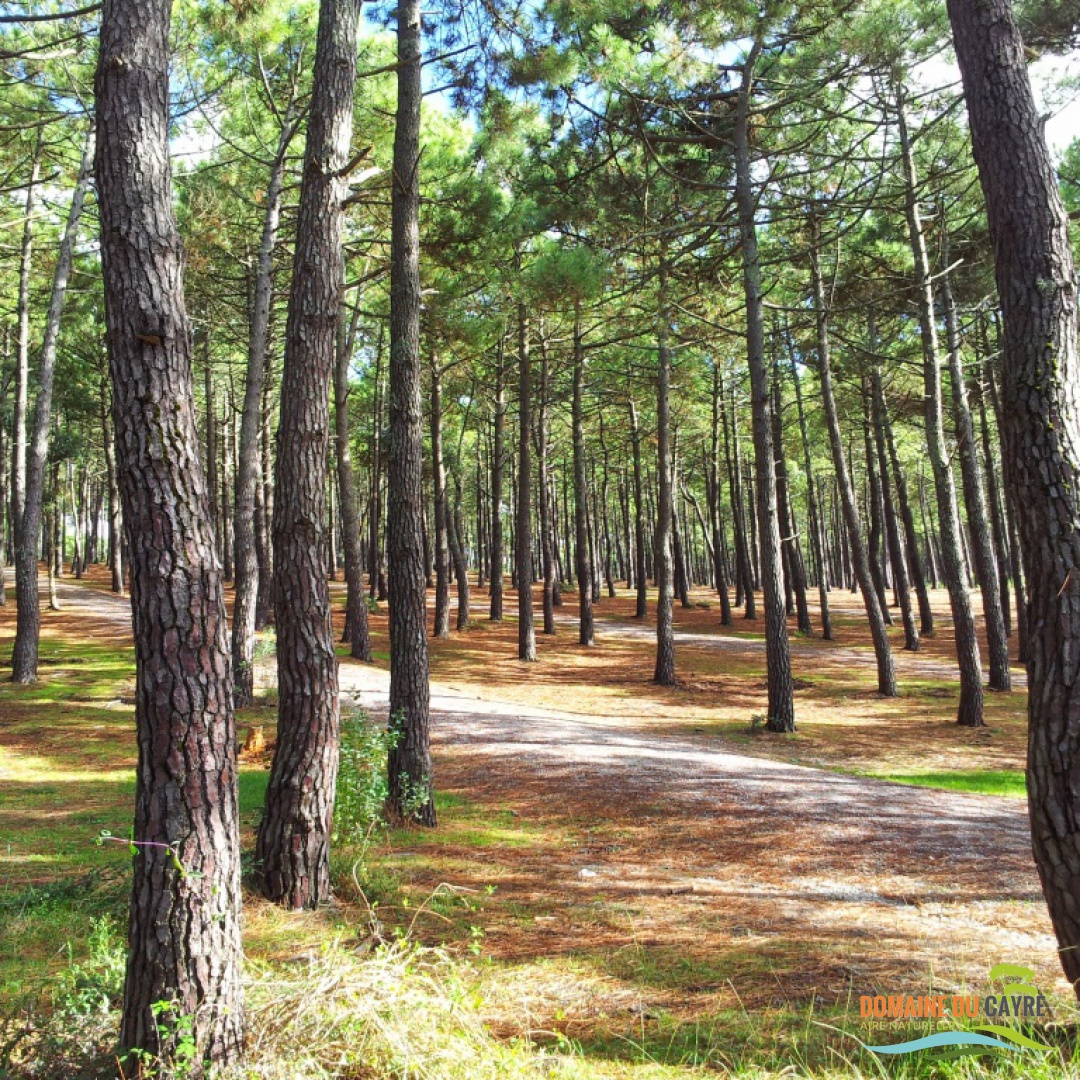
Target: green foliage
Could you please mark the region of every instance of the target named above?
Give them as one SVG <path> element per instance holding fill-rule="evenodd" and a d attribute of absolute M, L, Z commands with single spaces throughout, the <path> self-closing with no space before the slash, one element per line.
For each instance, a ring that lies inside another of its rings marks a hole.
<path fill-rule="evenodd" d="M 57 1015 L 73 1023 L 80 1021 L 103 1021 L 118 1006 L 122 992 L 125 968 L 125 947 L 113 918 L 106 916 L 92 920 L 87 938 L 88 956 L 79 962 L 70 961 L 68 969 L 61 975 L 54 996 L 54 1005 Z M 70 956 L 72 946 L 68 943 L 66 947 Z"/>
<path fill-rule="evenodd" d="M 1076 139 L 1070 145 L 1063 156 L 1059 169 L 1062 194 L 1067 209 L 1071 212 L 1080 211 L 1080 139 Z"/>
<path fill-rule="evenodd" d="M 380 727 L 362 710 L 343 710 L 341 721 L 340 760 L 334 812 L 334 840 L 349 844 L 363 843 L 373 829 L 384 823 L 384 808 L 389 792 L 387 777 L 387 761 L 390 750 L 396 745 L 399 736 Z"/>

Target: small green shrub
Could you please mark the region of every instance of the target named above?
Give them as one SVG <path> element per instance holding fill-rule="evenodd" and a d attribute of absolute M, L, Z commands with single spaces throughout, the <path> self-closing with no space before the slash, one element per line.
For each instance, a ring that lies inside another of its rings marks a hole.
<path fill-rule="evenodd" d="M 276 654 L 276 634 L 272 628 L 268 628 L 256 636 L 253 651 L 253 658 L 255 662 L 273 658 Z"/>
<path fill-rule="evenodd" d="M 373 828 L 384 822 L 384 807 L 388 796 L 387 767 L 388 754 L 398 740 L 398 734 L 386 731 L 361 710 L 350 709 L 341 713 L 340 760 L 334 816 L 334 840 L 346 843 L 362 843 Z"/>

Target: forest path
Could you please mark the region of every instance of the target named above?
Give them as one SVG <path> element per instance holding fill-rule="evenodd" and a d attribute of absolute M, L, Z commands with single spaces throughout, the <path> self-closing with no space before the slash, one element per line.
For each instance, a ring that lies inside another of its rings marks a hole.
<path fill-rule="evenodd" d="M 800 674 L 799 668 L 806 661 L 818 663 L 826 659 L 831 662 L 876 671 L 876 661 L 867 629 L 867 645 L 854 647 L 823 641 L 820 637 L 820 625 L 815 608 L 813 614 L 814 638 L 790 635 L 789 642 L 795 676 Z M 738 613 L 733 613 L 733 626 L 721 632 L 718 617 L 716 632 L 687 631 L 675 626 L 676 657 L 680 644 L 719 649 L 749 658 L 756 653 L 764 659 L 764 636 L 750 638 L 737 636 L 738 630 L 752 631 L 763 626 L 763 615 L 756 621 L 745 621 Z M 902 692 L 905 681 L 927 679 L 958 682 L 959 674 L 957 664 L 922 652 L 907 652 L 894 641 L 893 654 L 898 684 Z M 606 634 L 617 637 L 655 640 L 655 613 L 650 611 L 651 619 L 644 624 L 605 614 L 601 605 L 595 609 L 597 639 Z M 866 618 L 861 599 L 844 594 L 838 601 L 834 594 L 830 601 L 833 614 L 856 618 Z M 1026 669 L 1014 660 L 1011 666 L 1012 690 L 1027 690 Z M 559 614 L 555 617 L 558 624 L 576 632 L 578 618 Z M 984 687 L 987 679 L 988 661 L 984 647 L 981 657 Z M 973 605 L 981 612 L 981 600 L 973 596 Z M 1010 650 L 1015 652 L 1015 643 L 1010 641 Z M 680 609 L 676 601 L 676 621 Z"/>
<path fill-rule="evenodd" d="M 779 979 L 786 995 L 806 988 L 861 993 L 883 984 L 918 993 L 912 973 L 932 969 L 938 987 L 984 979 L 987 966 L 1004 959 L 1035 965 L 1043 978 L 1058 978 L 1055 948 L 1033 864 L 1026 809 L 1023 801 L 899 785 L 720 750 L 706 738 L 671 735 L 628 719 L 483 699 L 433 683 L 432 720 L 438 787 L 490 809 L 492 821 L 545 822 L 545 838 L 522 849 L 461 849 L 455 881 L 475 887 L 499 886 L 486 934 L 494 955 L 542 957 L 574 950 L 586 937 L 594 948 L 659 950 L 676 967 L 701 957 L 765 952 L 787 965 Z M 344 658 L 339 669 L 343 702 L 385 717 L 390 673 Z M 97 589 L 62 582 L 58 592 L 66 610 L 131 633 L 128 601 Z M 530 905 L 553 914 L 537 917 L 523 938 L 520 911 Z M 762 643 L 736 639 L 731 646 L 759 647 Z"/>

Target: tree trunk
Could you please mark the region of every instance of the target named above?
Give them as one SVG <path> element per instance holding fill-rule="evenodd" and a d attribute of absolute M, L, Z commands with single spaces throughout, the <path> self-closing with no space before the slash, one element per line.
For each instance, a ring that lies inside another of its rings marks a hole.
<path fill-rule="evenodd" d="M 793 351 L 791 357 L 791 371 L 795 392 L 803 455 L 804 468 L 806 475 L 808 508 L 814 559 L 817 566 L 820 615 L 822 623 L 822 635 L 824 640 L 833 640 L 828 596 L 829 584 L 829 570 L 824 545 L 825 528 L 817 498 L 817 488 L 813 472 L 800 379 Z"/>
<path fill-rule="evenodd" d="M 518 659 L 531 662 L 537 659 L 532 598 L 533 567 L 531 535 L 531 362 L 529 334 L 530 330 L 525 304 L 518 305 L 519 401 L 519 443 L 515 542 L 516 554 L 516 585 L 518 596 Z M 579 580 L 579 592 L 583 586 Z"/>
<path fill-rule="evenodd" d="M 100 403 L 103 446 L 106 466 L 108 499 L 108 558 L 111 576 L 111 592 L 121 595 L 124 591 L 124 580 L 121 503 L 116 463 L 115 437 L 110 415 L 111 392 L 107 383 L 104 379 L 101 385 Z"/>
<path fill-rule="evenodd" d="M 390 419 L 388 482 L 387 554 L 390 615 L 390 724 L 396 740 L 389 754 L 389 808 L 392 818 L 433 826 L 436 822 L 429 726 L 429 683 L 424 552 L 422 367 L 419 349 L 421 301 L 419 262 L 419 193 L 421 81 L 421 14 L 418 0 L 402 0 L 397 9 L 398 98 L 393 161 L 391 254 Z"/>
<path fill-rule="evenodd" d="M 452 524 L 449 533 L 452 557 L 454 565 L 458 596 L 458 608 L 456 626 L 457 630 L 462 631 L 468 629 L 470 618 L 470 589 L 468 577 L 468 568 L 465 550 L 466 541 L 463 508 L 463 493 L 460 477 L 455 472 L 455 499 Z"/>
<path fill-rule="evenodd" d="M 40 533 L 57 349 L 62 311 L 71 270 L 85 194 L 90 181 L 94 157 L 94 140 L 92 132 L 87 138 L 79 174 L 73 194 L 57 261 L 38 365 L 38 387 L 26 471 L 23 510 L 15 536 L 17 626 L 12 658 L 12 681 L 25 684 L 37 681 L 40 616 L 38 588 L 38 542 Z"/>
<path fill-rule="evenodd" d="M 579 645 L 590 646 L 595 643 L 594 621 L 592 605 L 592 572 L 586 522 L 586 471 L 583 411 L 584 373 L 585 359 L 582 338 L 580 308 L 576 308 L 573 332 L 573 365 L 572 432 L 575 503 L 575 560 L 579 602 Z"/>
<path fill-rule="evenodd" d="M 716 588 L 721 601 L 721 625 L 728 626 L 732 625 L 732 616 L 724 554 L 724 538 L 721 518 L 720 501 L 719 468 L 720 412 L 722 406 L 722 386 L 717 361 L 713 361 L 712 412 L 710 433 L 711 449 L 708 471 L 710 479 L 710 493 L 709 504 L 712 539 L 713 568 Z"/>
<path fill-rule="evenodd" d="M 885 402 L 882 385 L 880 367 L 875 363 L 871 372 L 871 411 L 879 474 L 881 481 L 886 530 L 888 535 L 895 589 L 898 597 L 905 636 L 905 650 L 918 651 L 920 647 L 919 632 L 916 626 L 911 602 L 905 549 L 889 487 L 889 466 L 885 434 L 886 429 Z"/>
<path fill-rule="evenodd" d="M 747 361 L 750 372 L 759 534 L 761 538 L 761 563 L 765 625 L 768 702 L 767 728 L 772 732 L 795 731 L 792 673 L 783 594 L 781 539 L 777 511 L 775 452 L 773 444 L 769 370 L 766 362 L 762 299 L 761 270 L 756 231 L 756 212 L 750 156 L 750 104 L 754 66 L 761 47 L 756 39 L 746 62 L 737 98 L 734 137 L 737 208 L 742 251 L 743 284 L 746 303 Z"/>
<path fill-rule="evenodd" d="M 670 392 L 671 356 L 668 344 L 669 331 L 666 298 L 667 267 L 666 254 L 662 254 L 659 278 L 659 308 L 657 326 L 657 347 L 659 366 L 657 386 L 657 444 L 658 494 L 656 524 L 654 538 L 657 595 L 657 651 L 654 675 L 655 683 L 666 686 L 675 685 L 675 650 L 673 620 L 673 570 L 671 536 L 673 512 L 672 465 L 670 446 Z"/>
<path fill-rule="evenodd" d="M 494 416 L 490 537 L 490 580 L 489 591 L 490 601 L 489 618 L 494 621 L 501 621 L 503 614 L 503 543 L 502 510 L 504 466 L 505 414 L 506 409 L 504 379 L 504 341 L 501 337 L 498 345 L 494 402 Z"/>
<path fill-rule="evenodd" d="M 1006 482 L 1005 487 L 1005 508 L 1009 547 L 1017 612 L 1018 658 L 1021 663 L 1027 664 L 1029 660 L 1029 626 L 1030 612 L 1025 585 L 1018 525 L 1018 514 L 1013 488 Z M 986 371 L 991 403 L 997 422 L 1003 469 L 1007 458 L 1007 453 L 998 392 L 993 369 L 987 365 Z"/>
<path fill-rule="evenodd" d="M 383 514 L 382 485 L 383 464 L 382 443 L 383 408 L 384 404 L 382 365 L 384 342 L 383 324 L 380 324 L 375 363 L 375 399 L 371 446 L 372 465 L 371 470 L 371 485 L 369 505 L 369 558 L 368 562 L 369 580 L 368 590 L 371 598 L 384 599 L 382 560 L 380 533 Z"/>
<path fill-rule="evenodd" d="M 443 457 L 442 418 L 442 376 L 437 355 L 433 352 L 431 362 L 430 433 L 432 460 L 432 480 L 434 511 L 434 561 L 436 580 L 434 614 L 434 636 L 438 638 L 448 638 L 450 634 L 450 562 L 448 528 L 448 506 L 445 469 Z"/>
<path fill-rule="evenodd" d="M 970 383 L 979 417 L 980 436 L 983 458 L 983 468 L 987 483 L 987 494 L 993 539 L 995 558 L 997 564 L 1000 602 L 1007 637 L 1012 635 L 1011 604 L 1009 578 L 1014 573 L 1008 548 L 1008 535 L 1004 518 L 998 472 L 992 448 L 984 391 L 982 385 L 982 372 L 986 364 L 985 356 L 976 356 L 979 363 L 978 370 Z"/>
<path fill-rule="evenodd" d="M 148 0 L 139 4 L 104 0 L 95 88 L 97 136 L 96 172 L 107 333 L 121 490 L 131 550 L 131 588 L 136 665 L 136 728 L 139 751 L 128 959 L 120 1037 L 121 1048 L 165 1055 L 167 1066 L 176 1049 L 165 1034 L 182 1019 L 191 1025 L 196 1075 L 205 1060 L 222 1067 L 240 1058 L 245 1033 L 241 981 L 239 821 L 236 746 L 226 612 L 201 462 L 192 379 L 190 331 L 183 298 L 182 251 L 173 213 L 168 148 L 169 0 Z"/>
<path fill-rule="evenodd" d="M 904 472 L 901 467 L 892 427 L 882 388 L 879 385 L 880 405 L 880 420 L 883 436 L 887 449 L 901 517 L 903 525 L 908 567 L 915 587 L 920 615 L 920 634 L 932 637 L 934 630 L 933 612 L 930 605 L 922 559 Z"/>
<path fill-rule="evenodd" d="M 1023 512 L 1019 524 L 1026 582 L 1030 590 L 1029 731 L 1028 794 L 1034 852 L 1067 979 L 1080 991 L 1080 822 L 1075 811 L 1080 799 L 1080 731 L 1075 720 L 1080 707 L 1080 682 L 1076 678 L 1076 659 L 1080 642 L 1080 578 L 1080 517 L 1075 480 L 1080 463 L 1080 419 L 1077 412 L 1077 287 L 1065 213 L 1028 78 L 1023 45 L 1008 0 L 947 0 L 967 102 L 974 153 L 985 198 L 1004 322 L 1002 406 L 1006 483 Z"/>
<path fill-rule="evenodd" d="M 216 546 L 220 560 L 223 555 L 222 532 L 219 521 L 220 498 L 214 393 L 210 352 L 210 331 L 208 327 L 203 335 L 204 411 L 204 432 L 205 436 L 204 457 L 211 517 L 210 524 L 215 536 Z"/>
<path fill-rule="evenodd" d="M 888 627 L 893 624 L 887 601 L 886 586 L 882 555 L 884 529 L 881 487 L 876 466 L 874 445 L 871 428 L 872 405 L 868 380 L 863 376 L 861 394 L 863 409 L 863 437 L 866 468 L 868 510 L 870 521 L 868 558 L 872 581 L 884 622 Z"/>
<path fill-rule="evenodd" d="M 278 682 L 277 741 L 256 848 L 263 894 L 293 909 L 312 908 L 329 899 L 331 889 L 329 855 L 338 762 L 339 713 L 338 672 L 325 558 L 330 379 L 334 371 L 336 340 L 341 301 L 342 202 L 346 186 L 342 173 L 348 160 L 351 137 L 360 0 L 321 0 L 287 325 L 276 462 L 273 531 Z"/>
<path fill-rule="evenodd" d="M 268 349 L 263 382 L 263 402 L 260 426 L 260 461 L 261 473 L 255 518 L 256 539 L 259 549 L 259 578 L 256 602 L 255 629 L 260 631 L 273 619 L 274 587 L 272 531 L 273 503 L 273 460 L 270 430 L 270 389 L 272 366 L 270 353 Z"/>
<path fill-rule="evenodd" d="M 982 597 L 989 658 L 989 689 L 999 691 L 1011 691 L 1008 642 L 999 583 L 999 569 L 993 546 L 990 517 L 987 509 L 982 470 L 979 460 L 962 361 L 958 317 L 949 274 L 949 245 L 946 233 L 941 256 L 946 268 L 941 278 L 947 340 L 948 363 L 951 381 L 953 412 L 965 505 L 970 528 L 971 552 Z"/>
<path fill-rule="evenodd" d="M 734 404 L 734 386 L 730 395 L 731 408 L 730 415 L 725 403 L 721 411 L 732 516 L 735 535 L 736 563 L 736 607 L 741 602 L 745 603 L 744 618 L 751 620 L 756 619 L 756 600 L 753 586 L 744 510 L 740 456 Z M 724 386 L 721 378 L 720 393 L 724 398 Z"/>
<path fill-rule="evenodd" d="M 346 613 L 343 639 L 350 644 L 350 656 L 369 663 L 373 660 L 368 622 L 367 601 L 363 579 L 362 543 L 355 478 L 353 471 L 351 453 L 349 402 L 349 374 L 361 306 L 358 300 L 348 331 L 343 318 L 339 323 L 334 378 L 335 429 L 338 496 L 343 536 L 346 589 Z"/>
<path fill-rule="evenodd" d="M 918 288 L 918 304 L 922 346 L 927 453 L 933 470 L 938 509 L 943 567 L 953 617 L 961 685 L 957 722 L 964 726 L 983 726 L 983 695 L 978 644 L 962 558 L 960 526 L 954 479 L 945 446 L 940 363 L 931 271 L 922 228 L 915 163 L 907 128 L 903 87 L 895 86 L 898 127 L 904 173 L 906 217 Z"/>
<path fill-rule="evenodd" d="M 641 435 L 636 405 L 631 396 L 629 403 L 633 466 L 635 555 L 635 567 L 636 601 L 635 618 L 642 619 L 647 618 L 647 578 L 645 542 L 644 511 L 641 448 Z"/>
<path fill-rule="evenodd" d="M 253 699 L 253 666 L 260 565 L 256 537 L 256 501 L 261 478 L 260 440 L 271 306 L 273 297 L 273 257 L 280 217 L 286 155 L 295 131 L 295 122 L 290 112 L 285 114 L 268 180 L 261 238 L 255 274 L 244 398 L 242 412 L 234 522 L 236 556 L 232 643 L 235 703 L 238 708 L 248 707 Z"/>
<path fill-rule="evenodd" d="M 17 538 L 21 533 L 21 522 L 25 500 L 27 472 L 27 425 L 29 406 L 29 352 L 30 282 L 33 235 L 33 218 L 37 196 L 42 146 L 42 138 L 39 130 L 26 195 L 21 247 L 17 307 L 17 350 L 15 376 L 15 395 L 13 419 L 13 447 L 12 476 L 10 488 L 12 536 Z"/>
<path fill-rule="evenodd" d="M 7 600 L 6 589 L 7 533 L 10 510 L 8 456 L 7 432 L 4 422 L 0 419 L 0 606 L 6 605 Z M 0 417 L 7 417 L 7 364 L 10 353 L 10 328 L 5 324 L 0 332 L 2 336 L 2 351 L 0 351 Z"/>
<path fill-rule="evenodd" d="M 541 343 L 542 366 L 538 424 L 539 507 L 543 572 L 543 618 L 545 635 L 554 635 L 556 631 L 554 615 L 556 579 L 556 563 L 554 549 L 554 524 L 552 518 L 549 458 L 548 408 L 550 392 L 550 377 L 549 352 L 546 340 L 542 336 Z"/>
<path fill-rule="evenodd" d="M 855 576 L 862 591 L 877 661 L 878 693 L 892 698 L 897 692 L 894 662 L 877 593 L 874 587 L 862 535 L 862 527 L 847 465 L 844 456 L 841 429 L 832 385 L 831 352 L 828 323 L 828 311 L 820 267 L 819 252 L 820 237 L 817 219 L 811 218 L 812 239 L 810 258 L 817 334 L 819 377 L 834 467 L 850 554 L 854 565 Z"/>
<path fill-rule="evenodd" d="M 790 498 L 786 461 L 783 449 L 782 400 L 780 383 L 781 371 L 778 359 L 773 370 L 772 401 L 772 425 L 776 472 L 778 514 L 786 565 L 789 571 L 787 578 L 794 596 L 798 631 L 807 634 L 812 633 L 806 593 L 807 587 L 806 573 Z"/>

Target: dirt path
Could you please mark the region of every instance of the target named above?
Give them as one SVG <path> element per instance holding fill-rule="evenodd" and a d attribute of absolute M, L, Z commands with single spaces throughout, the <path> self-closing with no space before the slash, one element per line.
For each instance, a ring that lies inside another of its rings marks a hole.
<path fill-rule="evenodd" d="M 701 1008 L 700 994 L 723 996 L 731 980 L 713 971 L 718 957 L 734 971 L 768 955 L 772 980 L 784 994 L 865 992 L 872 985 L 910 985 L 912 971 L 933 970 L 939 986 L 980 979 L 989 965 L 1004 959 L 1036 965 L 1045 980 L 1059 978 L 1054 947 L 1031 858 L 1025 806 L 1017 800 L 928 790 L 853 777 L 719 750 L 706 739 L 667 736 L 628 719 L 566 711 L 484 699 L 434 684 L 432 706 L 438 786 L 525 822 L 543 823 L 543 832 L 523 849 L 490 852 L 461 849 L 456 880 L 476 887 L 497 884 L 499 900 L 488 917 L 487 936 L 494 954 L 521 959 L 581 952 L 612 957 L 609 974 L 627 963 L 626 949 L 646 950 L 652 963 L 683 965 L 691 974 L 679 1000 Z M 66 610 L 119 629 L 130 627 L 128 601 L 100 591 L 62 582 L 58 590 Z M 347 660 L 341 663 L 342 700 L 384 715 L 388 700 L 389 672 Z M 695 634 L 723 648 L 760 648 L 760 642 Z M 552 912 L 533 919 L 522 934 L 521 910 Z M 672 991 L 666 982 L 657 999 L 670 1001 Z M 626 633 L 628 628 L 604 626 L 605 633 Z"/>

